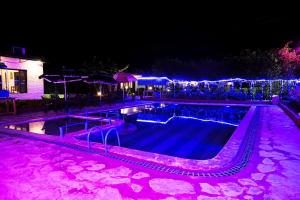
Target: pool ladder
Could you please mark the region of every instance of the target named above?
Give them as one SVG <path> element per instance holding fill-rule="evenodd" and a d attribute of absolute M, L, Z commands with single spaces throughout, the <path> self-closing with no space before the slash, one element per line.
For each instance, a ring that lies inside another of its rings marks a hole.
<path fill-rule="evenodd" d="M 106 133 L 104 138 L 104 134 L 101 126 L 96 126 L 92 128 L 91 128 L 87 136 L 87 141 L 89 150 L 91 148 L 90 135 L 95 132 L 100 131 L 101 135 L 102 142 L 104 145 L 105 153 L 108 153 L 107 145 L 107 141 L 108 137 L 111 133 L 115 133 L 118 141 L 118 146 L 120 146 L 120 141 L 119 134 L 116 128 L 110 128 Z"/>

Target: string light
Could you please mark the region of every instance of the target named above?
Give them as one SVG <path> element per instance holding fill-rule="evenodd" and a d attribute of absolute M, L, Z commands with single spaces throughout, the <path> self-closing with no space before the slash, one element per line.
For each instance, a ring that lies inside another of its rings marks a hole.
<path fill-rule="evenodd" d="M 150 77 L 140 77 L 136 79 L 141 80 L 158 80 L 156 81 L 163 80 L 167 80 L 170 82 L 175 82 L 183 84 L 187 84 L 196 85 L 200 83 L 209 84 L 213 83 L 226 82 L 266 82 L 273 81 L 271 82 L 278 81 L 294 81 L 298 83 L 300 82 L 300 79 L 250 79 L 234 78 L 215 80 L 203 80 L 197 81 L 193 80 L 178 80 L 176 79 L 172 80 L 167 77 L 158 77 L 152 76 Z"/>

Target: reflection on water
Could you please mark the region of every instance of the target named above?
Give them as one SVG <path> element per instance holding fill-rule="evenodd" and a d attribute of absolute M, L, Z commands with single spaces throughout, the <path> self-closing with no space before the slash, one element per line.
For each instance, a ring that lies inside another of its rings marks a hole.
<path fill-rule="evenodd" d="M 45 129 L 44 127 L 45 121 L 37 121 L 39 122 L 35 122 L 29 123 L 29 132 L 31 132 L 39 134 L 45 134 Z"/>
<path fill-rule="evenodd" d="M 139 112 L 142 110 L 140 108 L 136 107 L 132 107 L 128 108 L 124 108 L 120 110 L 121 114 L 128 115 L 134 114 Z"/>
<path fill-rule="evenodd" d="M 94 126 L 98 126 L 101 125 L 101 121 L 97 120 L 89 120 L 76 118 L 68 117 L 66 118 L 62 118 L 54 119 L 39 121 L 25 123 L 19 124 L 14 124 L 5 126 L 5 129 L 6 128 L 23 131 L 40 134 L 55 135 L 60 135 L 60 131 L 59 128 L 62 127 L 64 131 L 64 133 L 69 133 L 83 130 L 85 129 L 85 125 L 87 122 L 87 127 L 90 128 Z"/>
<path fill-rule="evenodd" d="M 142 122 L 155 123 L 165 124 L 169 122 L 175 118 L 188 118 L 192 120 L 208 121 L 212 122 L 228 124 L 229 125 L 238 126 L 238 125 L 250 107 L 241 107 L 219 106 L 204 106 L 169 104 L 170 105 L 162 104 L 152 104 L 154 105 L 145 106 L 138 115 L 137 120 L 138 122 Z"/>

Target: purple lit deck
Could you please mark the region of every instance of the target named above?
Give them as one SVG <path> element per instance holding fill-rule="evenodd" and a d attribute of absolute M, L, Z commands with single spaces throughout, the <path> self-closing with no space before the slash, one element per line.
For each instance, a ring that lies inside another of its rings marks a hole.
<path fill-rule="evenodd" d="M 250 161 L 242 171 L 231 176 L 212 178 L 214 177 L 191 177 L 174 175 L 129 164 L 102 156 L 83 152 L 57 145 L 38 141 L 9 136 L 5 134 L 0 134 L 1 153 L 0 168 L 0 199 L 108 199 L 135 199 L 139 198 L 162 199 L 222 199 L 226 197 L 234 199 L 297 199 L 300 194 L 300 131 L 284 112 L 278 106 L 261 106 L 258 135 Z"/>

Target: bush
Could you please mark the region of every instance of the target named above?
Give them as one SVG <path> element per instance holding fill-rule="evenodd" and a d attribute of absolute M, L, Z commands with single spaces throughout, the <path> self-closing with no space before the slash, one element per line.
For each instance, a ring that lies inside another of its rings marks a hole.
<path fill-rule="evenodd" d="M 16 100 L 16 104 L 17 110 L 18 113 L 29 112 L 40 111 L 44 110 L 45 106 L 43 100 Z"/>

